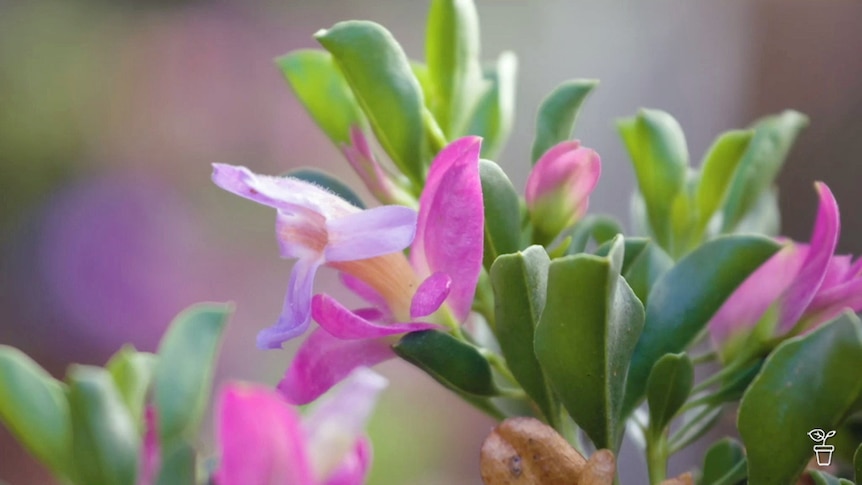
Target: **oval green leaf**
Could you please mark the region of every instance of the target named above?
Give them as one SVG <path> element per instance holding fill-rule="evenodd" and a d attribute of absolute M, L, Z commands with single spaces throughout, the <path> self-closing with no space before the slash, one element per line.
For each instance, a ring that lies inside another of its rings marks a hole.
<path fill-rule="evenodd" d="M 347 21 L 335 24 L 331 29 L 318 32 L 315 36 L 322 46 L 331 53 L 353 92 L 360 106 L 367 117 L 380 144 L 400 170 L 416 184 L 422 186 L 426 163 L 431 162 L 424 120 L 424 103 L 422 89 L 403 50 L 388 30 L 376 23 L 367 21 Z"/>
<path fill-rule="evenodd" d="M 420 368 L 447 388 L 474 396 L 492 396 L 497 394 L 490 366 L 488 362 L 475 347 L 458 340 L 449 334 L 434 330 L 426 330 L 407 334 L 392 347 L 395 353 L 405 360 Z"/>
<path fill-rule="evenodd" d="M 550 260 L 544 248 L 540 246 L 532 246 L 520 253 L 503 255 L 495 260 L 490 272 L 490 279 L 494 292 L 494 306 L 496 326 L 496 334 L 503 354 L 510 370 L 526 392 L 536 403 L 547 419 L 552 422 L 557 419 L 552 395 L 533 347 L 534 333 L 546 302 L 547 279 Z"/>
<path fill-rule="evenodd" d="M 69 384 L 68 396 L 73 428 L 73 454 L 77 468 L 76 478 L 79 483 L 86 483 L 110 485 L 132 485 L 136 484 L 139 453 L 141 441 L 135 422 L 124 403 L 108 371 L 98 367 L 74 365 L 70 368 L 68 376 Z"/>
<path fill-rule="evenodd" d="M 133 346 L 127 345 L 113 355 L 105 367 L 111 375 L 118 390 L 130 414 L 137 424 L 140 431 L 144 431 L 144 411 L 153 373 L 157 360 L 156 356 L 150 353 L 136 351 Z"/>
<path fill-rule="evenodd" d="M 542 155 L 551 147 L 570 138 L 574 130 L 574 126 L 581 107 L 586 98 L 598 84 L 598 80 L 586 79 L 576 79 L 564 82 L 556 88 L 544 99 L 539 107 L 536 124 L 536 132 L 531 151 L 532 164 L 535 164 Z"/>
<path fill-rule="evenodd" d="M 552 261 L 549 268 L 546 303 L 535 332 L 535 353 L 549 381 L 572 418 L 586 432 L 597 448 L 616 450 L 624 427 L 620 414 L 629 361 L 643 326 L 644 312 L 642 304 L 620 274 L 624 255 L 623 237 L 617 236 L 607 258 L 584 254 L 569 256 Z"/>
<path fill-rule="evenodd" d="M 487 85 L 485 91 L 481 95 L 464 129 L 458 134 L 482 136 L 483 140 L 481 156 L 485 158 L 495 159 L 503 149 L 510 134 L 514 122 L 515 106 L 515 90 L 518 64 L 516 55 L 509 51 L 504 51 L 500 55 L 495 65 L 487 70 L 484 75 Z"/>
<path fill-rule="evenodd" d="M 736 235 L 738 236 L 723 236 L 704 244 L 683 258 L 656 282 L 648 298 L 644 329 L 633 356 L 627 386 L 624 415 L 628 415 L 643 398 L 647 379 L 655 362 L 665 354 L 682 352 L 706 327 L 709 321 L 725 301 L 744 280 L 779 249 L 778 243 L 765 237 Z"/>
<path fill-rule="evenodd" d="M 453 138 L 457 128 L 463 123 L 465 116 L 471 112 L 482 88 L 482 75 L 479 59 L 479 20 L 473 0 L 433 0 L 429 12 L 426 34 L 426 56 L 429 78 L 435 94 L 432 112 L 447 137 Z"/>
<path fill-rule="evenodd" d="M 22 445 L 41 462 L 47 466 L 58 476 L 69 477 L 73 462 L 71 458 L 72 432 L 69 409 L 63 384 L 56 380 L 28 356 L 16 348 L 0 345 L 0 419 Z"/>
<path fill-rule="evenodd" d="M 361 129 L 366 128 L 367 122 L 347 82 L 328 52 L 317 50 L 299 50 L 287 54 L 274 60 L 298 99 L 315 122 L 337 147 L 351 143 L 351 129 L 356 128 Z"/>
<path fill-rule="evenodd" d="M 696 195 L 697 209 L 697 224 L 694 232 L 697 239 L 701 236 L 715 213 L 719 210 L 726 200 L 733 177 L 751 141 L 753 132 L 749 130 L 734 130 L 722 134 L 712 145 L 705 156 Z"/>
<path fill-rule="evenodd" d="M 159 358 L 154 377 L 154 401 L 157 411 L 160 442 L 165 445 L 178 439 L 193 441 L 202 415 L 209 401 L 214 367 L 222 334 L 232 307 L 225 304 L 198 304 L 187 309 L 176 317 L 161 342 L 159 349 Z"/>
<path fill-rule="evenodd" d="M 701 481 L 700 485 L 737 485 L 744 482 L 747 475 L 745 452 L 741 444 L 732 438 L 725 438 L 711 445 L 705 456 Z"/>
<path fill-rule="evenodd" d="M 483 263 L 486 269 L 490 269 L 491 265 L 500 255 L 514 253 L 521 249 L 520 226 L 521 222 L 519 197 L 510 180 L 497 164 L 489 160 L 481 159 L 479 165 L 481 183 L 484 203 L 485 229 Z"/>
<path fill-rule="evenodd" d="M 656 110 L 643 109 L 634 117 L 618 121 L 618 128 L 633 164 L 639 188 L 644 200 L 649 223 L 653 234 L 661 247 L 670 249 L 671 231 L 670 220 L 673 202 L 685 183 L 688 171 L 689 157 L 684 134 L 678 122 L 668 113 Z"/>
<path fill-rule="evenodd" d="M 694 367 L 691 361 L 685 353 L 667 354 L 657 361 L 649 375 L 646 392 L 650 418 L 649 425 L 652 432 L 657 436 L 661 435 L 688 398 L 694 383 Z"/>
<path fill-rule="evenodd" d="M 814 428 L 829 430 L 837 429 L 853 410 L 862 392 L 862 383 L 857 374 L 847 369 L 862 369 L 862 324 L 854 314 L 848 312 L 837 319 L 806 335 L 788 340 L 777 347 L 767 359 L 760 373 L 751 384 L 742 399 L 738 419 L 738 427 L 747 451 L 749 479 L 753 483 L 765 485 L 795 483 L 813 454 L 812 447 L 816 445 L 807 434 Z M 780 453 L 775 452 L 776 442 L 780 443 Z"/>
<path fill-rule="evenodd" d="M 646 306 L 649 293 L 657 280 L 674 265 L 674 260 L 650 240 L 645 238 L 627 238 L 625 240 L 625 255 L 622 268 L 622 274 L 629 285 L 641 301 Z M 607 241 L 596 250 L 596 255 L 606 256 L 612 245 Z"/>

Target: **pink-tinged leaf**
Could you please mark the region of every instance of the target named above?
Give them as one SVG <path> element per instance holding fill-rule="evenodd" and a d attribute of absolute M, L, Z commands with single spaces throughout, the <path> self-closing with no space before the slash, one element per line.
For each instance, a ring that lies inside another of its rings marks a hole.
<path fill-rule="evenodd" d="M 327 221 L 328 241 L 325 251 L 326 260 L 334 262 L 365 259 L 401 251 L 410 245 L 415 235 L 417 215 L 416 211 L 407 207 L 394 205 L 374 208 Z"/>
<path fill-rule="evenodd" d="M 749 331 L 761 318 L 770 306 L 776 302 L 792 283 L 807 257 L 809 250 L 807 245 L 791 243 L 780 250 L 750 275 L 732 294 L 713 317 L 709 324 L 710 334 L 717 348 L 721 348 L 723 342 L 739 331 Z"/>
<path fill-rule="evenodd" d="M 394 353 L 387 342 L 379 339 L 345 340 L 334 337 L 324 329 L 320 328 L 311 333 L 307 340 L 303 343 L 278 387 L 283 396 L 292 404 L 301 405 L 310 403 L 343 379 L 358 367 L 369 367 L 394 357 Z"/>
<path fill-rule="evenodd" d="M 781 299 L 781 312 L 779 318 L 778 331 L 785 332 L 791 330 L 812 301 L 822 284 L 828 270 L 830 261 L 836 249 L 840 230 L 840 219 L 838 205 L 830 189 L 820 181 L 815 184 L 820 201 L 817 217 L 810 245 L 810 249 L 804 263 Z"/>
<path fill-rule="evenodd" d="M 212 179 L 215 184 L 224 190 L 264 205 L 292 214 L 310 211 L 328 218 L 337 217 L 360 210 L 343 199 L 313 184 L 289 177 L 278 177 L 255 174 L 246 167 L 223 164 L 213 164 L 213 172 Z"/>
<path fill-rule="evenodd" d="M 447 301 L 459 321 L 466 319 L 472 305 L 475 290 L 482 264 L 484 227 L 484 210 L 478 164 L 482 140 L 476 137 L 466 137 L 455 141 L 444 148 L 437 156 L 431 166 L 425 188 L 420 198 L 420 208 L 416 236 L 411 252 L 413 266 L 422 278 L 438 271 L 447 274 L 453 282 Z"/>
<path fill-rule="evenodd" d="M 338 301 L 326 294 L 318 294 L 313 296 L 312 313 L 315 321 L 332 336 L 341 339 L 373 339 L 415 331 L 439 328 L 437 325 L 428 323 L 375 323 L 366 319 L 341 305 Z"/>
<path fill-rule="evenodd" d="M 234 384 L 225 386 L 222 390 L 216 408 L 220 463 L 214 481 L 219 485 L 274 485 L 278 484 L 315 485 L 305 450 L 305 438 L 298 414 L 272 389 L 260 386 Z"/>
<path fill-rule="evenodd" d="M 137 485 L 154 485 L 161 466 L 161 453 L 158 435 L 156 410 L 154 406 L 148 405 L 145 410 L 144 416 L 145 426 L 145 434 L 141 451 L 139 471 Z"/>
<path fill-rule="evenodd" d="M 449 293 L 451 288 L 452 282 L 451 278 L 445 273 L 437 272 L 425 279 L 418 288 L 411 302 L 410 315 L 412 319 L 424 317 L 434 313 L 442 305 Z"/>
<path fill-rule="evenodd" d="M 360 485 L 364 483 L 372 461 L 372 451 L 371 446 L 367 439 L 361 439 L 357 444 L 354 450 L 344 458 L 340 466 L 326 481 L 324 485 Z"/>
<path fill-rule="evenodd" d="M 311 299 L 313 291 L 313 281 L 320 264 L 320 261 L 310 261 L 303 259 L 298 259 L 294 265 L 291 275 L 281 314 L 276 324 L 259 332 L 257 339 L 257 346 L 262 349 L 274 349 L 281 348 L 282 343 L 303 334 L 309 328 L 311 317 Z"/>

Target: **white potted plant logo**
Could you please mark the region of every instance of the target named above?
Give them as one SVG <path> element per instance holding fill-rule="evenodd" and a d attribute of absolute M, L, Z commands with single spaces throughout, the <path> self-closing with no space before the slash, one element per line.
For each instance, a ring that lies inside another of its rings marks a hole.
<path fill-rule="evenodd" d="M 833 430 L 828 432 L 828 433 L 821 429 L 815 428 L 808 432 L 808 435 L 813 441 L 822 443 L 813 447 L 816 455 L 818 466 L 829 466 L 831 463 L 832 454 L 834 450 L 834 445 L 826 445 L 826 441 L 831 437 L 833 437 L 837 432 Z"/>

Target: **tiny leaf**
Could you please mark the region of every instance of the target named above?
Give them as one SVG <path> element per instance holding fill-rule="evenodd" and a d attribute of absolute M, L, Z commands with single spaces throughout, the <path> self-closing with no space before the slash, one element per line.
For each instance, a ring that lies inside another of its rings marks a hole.
<path fill-rule="evenodd" d="M 131 346 L 125 346 L 116 353 L 105 366 L 110 373 L 119 392 L 133 419 L 139 424 L 138 428 L 143 431 L 144 421 L 144 411 L 146 403 L 146 398 L 149 391 L 153 373 L 156 363 L 156 356 L 150 353 L 138 352 Z"/>
<path fill-rule="evenodd" d="M 654 434 L 658 435 L 662 433 L 685 402 L 689 395 L 693 386 L 694 376 L 694 367 L 691 361 L 685 353 L 678 354 L 667 354 L 657 361 L 648 378 L 646 395 L 649 408 L 650 420 L 649 425 Z"/>
<path fill-rule="evenodd" d="M 498 256 L 517 252 L 521 248 L 520 231 L 520 204 L 518 195 L 511 182 L 504 172 L 496 163 L 482 159 L 479 165 L 484 204 L 485 222 L 485 230 L 483 263 L 486 269 L 490 269 L 491 265 Z"/>
<path fill-rule="evenodd" d="M 462 392 L 475 396 L 492 396 L 497 394 L 490 366 L 488 362 L 475 347 L 460 341 L 449 334 L 434 330 L 427 330 L 409 333 L 393 346 L 395 353 L 407 361 L 417 366 L 446 387 L 453 390 Z"/>
<path fill-rule="evenodd" d="M 553 90 L 543 101 L 539 108 L 536 125 L 536 132 L 531 151 L 532 164 L 535 164 L 542 155 L 551 147 L 570 138 L 573 132 L 575 123 L 582 104 L 586 98 L 598 84 L 598 80 L 584 79 L 576 79 L 565 82 Z"/>
<path fill-rule="evenodd" d="M 740 443 L 730 438 L 724 438 L 711 446 L 705 455 L 701 485 L 737 485 L 745 480 L 747 474 L 745 452 Z"/>
<path fill-rule="evenodd" d="M 516 77 L 518 65 L 517 58 L 514 53 L 505 50 L 500 55 L 495 65 L 491 68 L 487 69 L 484 75 L 487 85 L 485 90 L 481 95 L 465 127 L 464 134 L 481 136 L 483 140 L 481 156 L 485 158 L 495 159 L 502 150 L 509 136 L 514 122 Z"/>
<path fill-rule="evenodd" d="M 367 117 L 380 144 L 402 172 L 418 185 L 424 180 L 425 164 L 431 161 L 424 119 L 424 103 L 422 89 L 412 70 L 405 53 L 389 31 L 378 24 L 367 21 L 347 21 L 335 24 L 331 29 L 318 32 L 316 37 L 323 47 L 331 53 Z"/>

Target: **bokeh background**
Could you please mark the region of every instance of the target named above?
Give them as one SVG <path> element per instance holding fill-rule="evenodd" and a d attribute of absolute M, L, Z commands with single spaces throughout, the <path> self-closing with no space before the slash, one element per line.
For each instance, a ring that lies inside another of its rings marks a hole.
<path fill-rule="evenodd" d="M 271 60 L 292 49 L 316 46 L 311 34 L 342 19 L 372 19 L 389 27 L 411 57 L 422 59 L 426 3 L 389 0 L 223 1 L 0 0 L 0 343 L 18 346 L 58 376 L 70 362 L 101 364 L 124 342 L 152 351 L 171 317 L 190 303 L 203 300 L 236 302 L 220 363 L 217 379 L 252 379 L 275 383 L 294 350 L 263 352 L 254 347 L 254 335 L 278 315 L 291 265 L 277 258 L 271 211 L 219 191 L 209 181 L 211 162 L 243 164 L 263 173 L 280 173 L 302 165 L 320 166 L 359 187 L 358 179 L 294 99 Z M 862 1 L 841 1 L 617 2 L 478 0 L 484 57 L 494 59 L 501 50 L 514 50 L 520 61 L 516 125 L 501 162 L 519 188 L 524 185 L 536 109 L 543 96 L 561 81 L 576 77 L 600 78 L 602 84 L 587 102 L 578 123 L 577 137 L 602 155 L 604 172 L 590 208 L 626 219 L 633 176 L 612 122 L 645 106 L 668 110 L 682 123 L 695 164 L 719 132 L 745 126 L 758 117 L 792 107 L 810 115 L 811 125 L 800 137 L 779 180 L 785 235 L 807 240 L 816 206 L 812 180 L 826 180 L 841 203 L 844 224 L 840 251 L 862 254 L 862 219 L 857 212 L 862 193 Z M 478 484 L 478 447 L 493 423 L 403 363 L 381 366 L 392 381 L 371 426 L 377 454 L 371 484 Z M 0 479 L 13 485 L 52 483 L 0 427 Z M 623 483 L 637 484 L 644 463 L 632 452 L 623 467 Z M 338 291 L 332 274 L 325 273 L 317 288 Z M 672 472 L 692 465 L 684 456 L 672 463 Z"/>

